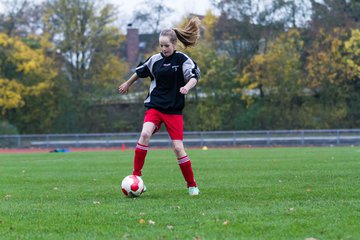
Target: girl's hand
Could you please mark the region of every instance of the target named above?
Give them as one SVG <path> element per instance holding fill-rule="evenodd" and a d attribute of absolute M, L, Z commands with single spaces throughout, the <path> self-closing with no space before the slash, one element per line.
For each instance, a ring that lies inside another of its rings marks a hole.
<path fill-rule="evenodd" d="M 189 91 L 190 90 L 185 87 L 181 87 L 180 89 L 180 93 L 183 93 L 181 94 L 186 95 Z"/>
<path fill-rule="evenodd" d="M 197 79 L 195 78 L 191 78 L 186 84 L 186 85 L 180 88 L 180 93 L 184 94 L 184 95 L 188 94 L 188 93 L 197 83 Z"/>
<path fill-rule="evenodd" d="M 128 93 L 129 85 L 128 86 L 127 82 L 126 82 L 122 84 L 118 87 L 118 92 L 121 94 L 126 94 Z"/>

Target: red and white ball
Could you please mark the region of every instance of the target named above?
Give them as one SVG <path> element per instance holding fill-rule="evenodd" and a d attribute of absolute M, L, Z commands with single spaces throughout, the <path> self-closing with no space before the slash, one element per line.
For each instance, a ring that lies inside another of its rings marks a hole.
<path fill-rule="evenodd" d="M 144 189 L 144 184 L 143 180 L 139 177 L 135 175 L 128 175 L 122 180 L 121 187 L 123 193 L 128 197 L 138 197 L 143 193 Z"/>

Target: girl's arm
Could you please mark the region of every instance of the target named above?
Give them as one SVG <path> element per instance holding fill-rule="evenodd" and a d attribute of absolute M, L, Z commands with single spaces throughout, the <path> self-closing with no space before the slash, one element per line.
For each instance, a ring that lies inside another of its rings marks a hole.
<path fill-rule="evenodd" d="M 135 72 L 125 83 L 121 84 L 118 88 L 118 92 L 121 94 L 127 94 L 129 88 L 133 83 L 139 79 L 138 75 Z"/>
<path fill-rule="evenodd" d="M 185 86 L 180 88 L 180 93 L 181 93 L 185 95 L 194 87 L 195 87 L 197 83 L 197 79 L 195 78 L 191 78 L 186 84 Z"/>

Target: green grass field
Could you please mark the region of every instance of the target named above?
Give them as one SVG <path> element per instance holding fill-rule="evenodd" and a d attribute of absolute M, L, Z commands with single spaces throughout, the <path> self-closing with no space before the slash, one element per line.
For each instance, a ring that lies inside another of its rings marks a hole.
<path fill-rule="evenodd" d="M 133 151 L 9 154 L 0 154 L 0 239 L 199 239 L 305 239 L 309 238 L 322 239 L 360 239 L 360 147 L 325 147 L 321 148 L 263 148 L 188 150 L 193 163 L 196 178 L 201 192 L 200 196 L 190 198 L 172 150 L 150 150 L 143 172 L 148 191 L 139 198 L 130 199 L 123 196 L 119 187 L 122 178 L 131 173 Z"/>

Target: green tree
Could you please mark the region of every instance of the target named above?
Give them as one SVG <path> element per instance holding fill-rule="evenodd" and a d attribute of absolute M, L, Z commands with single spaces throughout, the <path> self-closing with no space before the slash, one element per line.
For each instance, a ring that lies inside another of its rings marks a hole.
<path fill-rule="evenodd" d="M 237 73 L 234 61 L 226 54 L 221 54 L 217 51 L 215 39 L 213 34 L 217 25 L 218 18 L 209 10 L 202 20 L 203 31 L 197 46 L 193 48 L 189 48 L 185 50 L 197 63 L 201 71 L 201 77 L 198 84 L 188 97 L 191 104 L 187 105 L 185 112 L 187 123 L 186 128 L 194 130 L 226 130 L 233 129 L 235 123 L 234 119 L 242 111 L 238 108 L 241 103 L 239 93 L 235 91 L 239 86 L 236 77 Z M 185 19 L 183 23 L 188 22 Z"/>
<path fill-rule="evenodd" d="M 101 111 L 93 115 L 93 111 L 103 98 L 115 93 L 115 90 L 118 83 L 127 73 L 128 69 L 126 64 L 119 55 L 119 47 L 121 43 L 125 38 L 113 24 L 116 18 L 116 10 L 112 4 L 100 5 L 101 1 L 89 0 L 54 0 L 46 2 L 45 11 L 45 22 L 46 30 L 50 35 L 52 41 L 57 48 L 58 57 L 61 61 L 64 75 L 67 80 L 65 83 L 70 92 L 68 97 L 71 101 L 70 105 L 72 117 L 63 119 L 77 131 L 87 131 L 97 125 L 103 125 L 102 120 L 107 117 L 102 115 Z M 111 121 L 111 117 L 107 116 L 108 121 Z M 96 131 L 101 131 L 101 128 L 97 128 Z"/>

